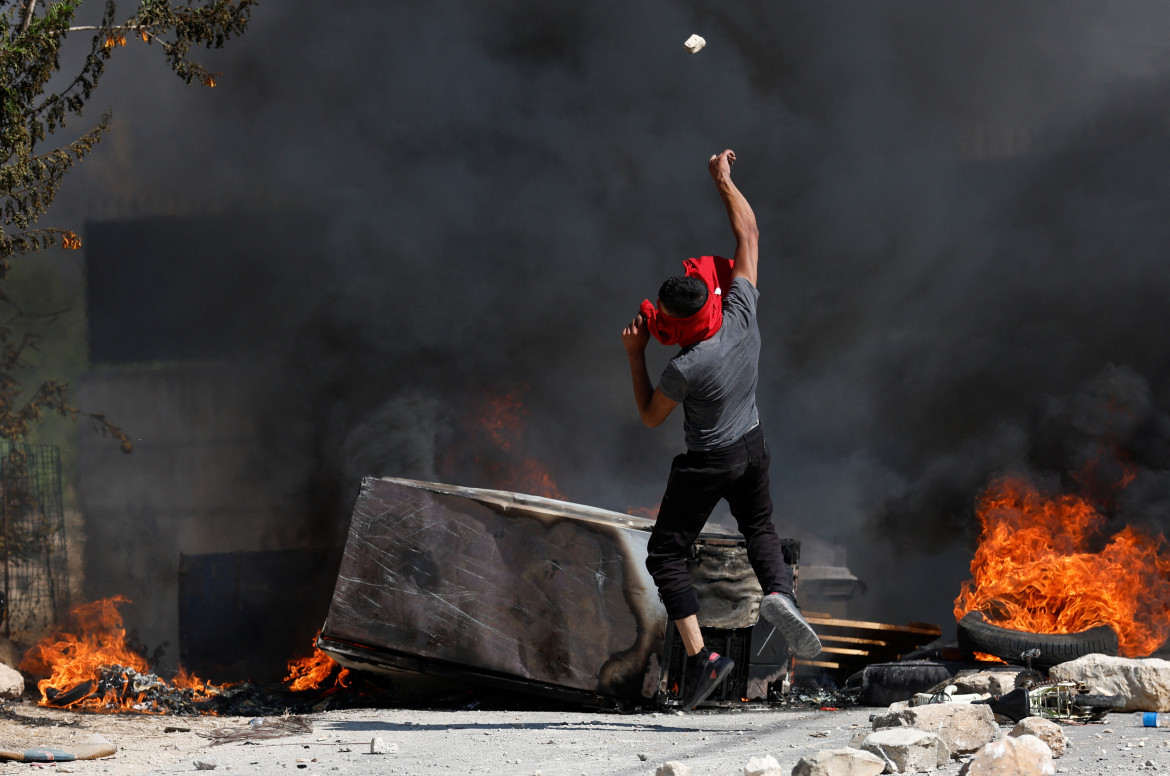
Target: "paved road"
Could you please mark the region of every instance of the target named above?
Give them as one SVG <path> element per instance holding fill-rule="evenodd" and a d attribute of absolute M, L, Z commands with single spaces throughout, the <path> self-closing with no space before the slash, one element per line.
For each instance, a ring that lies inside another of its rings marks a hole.
<path fill-rule="evenodd" d="M 420 776 L 463 774 L 505 774 L 553 776 L 591 776 L 652 775 L 661 763 L 677 759 L 690 767 L 694 776 L 739 776 L 750 757 L 772 754 L 787 774 L 800 757 L 820 749 L 846 746 L 855 732 L 869 728 L 869 716 L 879 709 L 857 708 L 839 711 L 751 710 L 629 714 L 555 711 L 363 709 L 325 712 L 307 717 L 313 732 L 247 743 L 239 740 L 212 747 L 206 736 L 213 731 L 232 733 L 250 730 L 248 718 L 196 718 L 80 714 L 16 705 L 0 721 L 0 740 L 15 747 L 66 746 L 96 731 L 120 747 L 116 758 L 54 766 L 59 771 L 100 774 L 190 773 L 198 760 L 235 773 L 332 776 L 369 773 Z M 1170 772 L 1170 729 L 1141 729 L 1138 714 L 1110 714 L 1104 723 L 1065 727 L 1071 743 L 1067 754 L 1057 761 L 1058 772 L 1089 776 Z M 375 736 L 386 742 L 388 753 L 371 755 L 369 743 Z M 28 764 L 0 764 L 0 773 L 28 773 Z M 934 773 L 956 775 L 961 765 L 957 762 Z M 279 721 L 268 717 L 259 727 Z"/>

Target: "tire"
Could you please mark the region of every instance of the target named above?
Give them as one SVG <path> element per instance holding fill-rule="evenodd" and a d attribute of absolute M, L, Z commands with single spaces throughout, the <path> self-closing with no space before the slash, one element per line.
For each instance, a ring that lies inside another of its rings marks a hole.
<path fill-rule="evenodd" d="M 1086 694 L 1078 694 L 1073 697 L 1072 702 L 1076 705 L 1088 709 L 1120 710 L 1125 704 L 1125 699 L 1120 696 L 1110 696 Z"/>
<path fill-rule="evenodd" d="M 1103 625 L 1072 634 L 1043 634 L 1007 629 L 988 623 L 980 612 L 969 612 L 958 622 L 958 643 L 960 648 L 975 652 L 983 652 L 993 655 L 1013 664 L 1025 664 L 1021 654 L 1030 650 L 1039 650 L 1040 654 L 1031 660 L 1034 668 L 1045 670 L 1061 663 L 1094 653 L 1116 656 L 1118 652 L 1118 637 L 1111 627 Z"/>

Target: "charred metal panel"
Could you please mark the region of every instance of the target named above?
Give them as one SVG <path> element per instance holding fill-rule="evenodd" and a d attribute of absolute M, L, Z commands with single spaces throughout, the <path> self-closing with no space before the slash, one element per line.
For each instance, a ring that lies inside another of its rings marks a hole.
<path fill-rule="evenodd" d="M 648 699 L 657 691 L 667 618 L 643 564 L 652 521 L 552 500 L 499 491 L 452 487 L 397 479 L 365 479 L 354 513 L 334 595 L 319 644 L 340 663 L 366 669 L 382 665 L 412 668 L 430 661 L 476 674 L 523 680 L 617 698 Z"/>
<path fill-rule="evenodd" d="M 412 671 L 604 705 L 648 701 L 669 704 L 677 700 L 686 653 L 663 608 L 644 562 L 652 520 L 524 494 L 388 478 L 363 480 L 331 605 L 318 645 L 336 661 L 350 668 L 385 672 Z M 702 609 L 699 615 L 705 638 L 736 659 L 736 672 L 711 702 L 771 699 L 782 692 L 793 667 L 786 642 L 769 623 L 757 623 L 761 590 L 748 561 L 742 536 L 704 532 L 693 549 L 688 563 Z M 786 539 L 781 541 L 785 560 L 796 570 L 801 543 Z"/>

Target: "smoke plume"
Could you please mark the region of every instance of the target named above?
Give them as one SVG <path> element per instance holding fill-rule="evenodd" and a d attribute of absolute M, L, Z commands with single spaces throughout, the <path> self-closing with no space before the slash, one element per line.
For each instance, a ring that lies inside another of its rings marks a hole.
<path fill-rule="evenodd" d="M 792 2 L 745 6 L 705 3 L 549 3 L 532 0 L 328 4 L 285 0 L 261 5 L 247 35 L 212 61 L 223 74 L 215 90 L 183 89 L 138 51 L 116 64 L 102 86 L 116 116 L 115 133 L 63 194 L 59 216 L 84 213 L 85 203 L 175 192 L 206 207 L 312 212 L 319 225 L 314 251 L 277 252 L 267 262 L 274 294 L 226 282 L 222 291 L 266 332 L 234 356 L 279 364 L 272 402 L 277 455 L 311 456 L 322 505 L 343 523 L 360 475 L 447 476 L 459 484 L 493 486 L 479 462 L 492 454 L 468 419 L 484 394 L 524 396 L 523 456 L 543 462 L 567 499 L 619 510 L 658 503 L 671 455 L 682 448 L 681 417 L 652 432 L 640 427 L 618 334 L 639 303 L 688 256 L 731 253 L 734 241 L 704 165 L 711 153 L 734 147 L 736 181 L 756 210 L 761 227 L 761 415 L 773 452 L 773 485 L 778 515 L 849 547 L 849 564 L 871 587 L 865 617 L 945 621 L 970 557 L 975 496 L 995 472 L 1023 469 L 1067 479 L 1107 437 L 1141 465 L 1139 478 L 1110 509 L 1161 526 L 1170 497 L 1167 338 L 1161 325 L 1170 284 L 1163 253 L 1170 240 L 1170 160 L 1168 7 L 1149 2 L 883 3 Z M 709 44 L 692 57 L 681 43 L 696 32 Z M 652 343 L 654 376 L 669 355 Z"/>

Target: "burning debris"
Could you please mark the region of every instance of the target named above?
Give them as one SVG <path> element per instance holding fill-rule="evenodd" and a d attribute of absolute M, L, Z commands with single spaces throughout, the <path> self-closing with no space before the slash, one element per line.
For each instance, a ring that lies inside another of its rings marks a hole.
<path fill-rule="evenodd" d="M 973 579 L 964 583 L 954 609 L 956 618 L 971 625 L 971 613 L 977 613 L 994 626 L 1035 634 L 1076 634 L 1107 625 L 1116 634 L 1117 648 L 1123 656 L 1146 656 L 1162 645 L 1170 634 L 1170 555 L 1163 535 L 1149 535 L 1129 526 L 1109 536 L 1105 515 L 1086 498 L 1076 494 L 1046 495 L 1022 477 L 1006 477 L 992 483 L 981 496 L 977 512 L 983 532 L 971 566 Z M 1003 646 L 992 654 L 1015 663 L 1020 660 L 1019 640 L 1003 638 Z M 1050 659 L 1037 655 L 1038 665 L 1049 665 L 1081 655 L 1065 651 Z M 1092 651 L 1103 651 L 1101 643 L 1094 643 Z"/>
<path fill-rule="evenodd" d="M 179 715 L 194 715 L 210 712 L 206 703 L 217 695 L 220 688 L 200 683 L 181 686 L 177 676 L 171 684 L 152 673 L 142 673 L 130 666 L 109 665 L 98 668 L 96 678 L 80 682 L 62 691 L 51 685 L 42 688 L 42 705 L 64 708 L 82 708 L 92 711 L 131 711 L 145 713 L 163 713 Z"/>
<path fill-rule="evenodd" d="M 72 610 L 67 628 L 48 635 L 26 653 L 20 667 L 24 672 L 45 677 L 36 683 L 42 697 L 39 704 L 101 712 L 132 711 L 146 713 L 193 713 L 196 705 L 210 700 L 222 690 L 182 671 L 169 683 L 150 672 L 145 658 L 126 647 L 126 630 L 117 606 L 128 601 L 124 597 L 116 596 L 79 606 Z"/>
<path fill-rule="evenodd" d="M 34 675 L 46 677 L 36 683 L 41 696 L 38 705 L 106 713 L 123 712 L 187 716 L 231 714 L 236 715 L 278 714 L 294 710 L 316 710 L 360 704 L 364 690 L 371 689 L 368 681 L 346 693 L 352 687 L 349 672 L 315 647 L 312 656 L 289 660 L 284 688 L 276 689 L 259 688 L 247 681 L 221 685 L 210 683 L 182 669 L 169 682 L 150 671 L 145 659 L 126 645 L 126 633 L 117 606 L 129 602 L 123 597 L 117 596 L 75 607 L 66 626 L 46 637 L 26 653 L 20 669 Z"/>
<path fill-rule="evenodd" d="M 1070 633 L 1106 623 L 1118 633 L 1123 656 L 1148 655 L 1170 636 L 1170 561 L 1164 537 L 1144 535 L 1129 525 L 1109 538 L 1103 536 L 1105 517 L 1085 499 L 1075 495 L 1043 496 L 1036 487 L 1019 478 L 1006 478 L 993 484 L 983 495 L 977 512 L 984 532 L 972 564 L 973 580 L 964 584 L 955 608 L 957 618 L 970 611 L 988 611 L 997 623 L 1020 630 L 1048 633 Z M 1104 547 L 1094 552 L 1092 544 L 1104 541 Z"/>
<path fill-rule="evenodd" d="M 326 693 L 349 686 L 349 669 L 343 668 L 319 648 L 316 643 L 320 633 L 319 629 L 313 640 L 313 652 L 309 657 L 290 660 L 287 667 L 288 673 L 283 680 L 290 691 L 297 692 L 320 689 L 326 686 Z"/>

